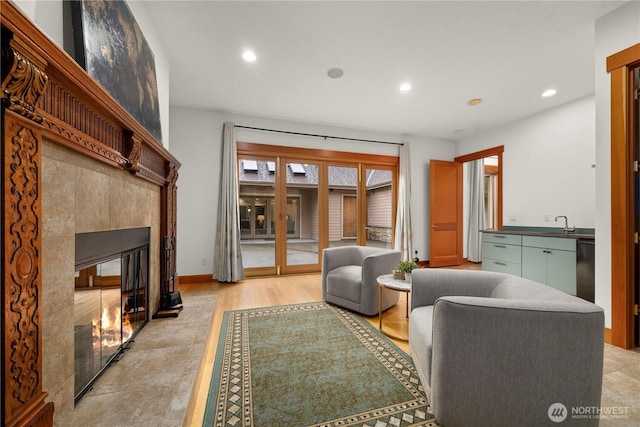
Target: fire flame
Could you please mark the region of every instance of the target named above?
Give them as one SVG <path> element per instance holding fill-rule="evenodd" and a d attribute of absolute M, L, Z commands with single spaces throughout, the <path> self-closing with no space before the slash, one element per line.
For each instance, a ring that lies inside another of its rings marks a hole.
<path fill-rule="evenodd" d="M 94 318 L 92 322 L 93 328 L 94 348 L 105 347 L 110 347 L 117 346 L 124 343 L 130 339 L 133 333 L 133 329 L 130 320 L 129 315 L 125 312 L 123 317 L 118 306 L 110 308 L 105 307 L 100 318 Z"/>

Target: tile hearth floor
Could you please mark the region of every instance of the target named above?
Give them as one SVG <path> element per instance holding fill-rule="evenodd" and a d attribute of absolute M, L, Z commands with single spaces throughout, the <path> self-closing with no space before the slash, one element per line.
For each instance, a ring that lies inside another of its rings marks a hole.
<path fill-rule="evenodd" d="M 124 357 L 108 369 L 75 408 L 72 422 L 57 419 L 55 425 L 81 427 L 107 427 L 134 426 L 172 427 L 182 426 L 213 315 L 215 295 L 199 295 L 195 296 L 183 296 L 183 310 L 177 318 L 153 319 L 141 330 L 130 349 L 125 352 Z"/>

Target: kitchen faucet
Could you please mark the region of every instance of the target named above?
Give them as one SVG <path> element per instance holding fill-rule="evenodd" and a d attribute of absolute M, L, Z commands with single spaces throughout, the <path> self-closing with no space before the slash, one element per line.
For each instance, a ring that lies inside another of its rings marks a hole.
<path fill-rule="evenodd" d="M 568 225 L 568 221 L 567 216 L 556 216 L 555 219 L 556 223 L 557 222 L 559 218 L 564 218 L 564 227 L 563 229 L 564 233 L 574 232 L 575 231 L 575 227 L 569 227 Z"/>

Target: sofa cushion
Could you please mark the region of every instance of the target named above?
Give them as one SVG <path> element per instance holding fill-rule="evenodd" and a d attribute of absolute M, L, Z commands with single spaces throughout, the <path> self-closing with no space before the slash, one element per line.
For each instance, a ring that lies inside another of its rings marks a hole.
<path fill-rule="evenodd" d="M 410 353 L 413 360 L 421 362 L 415 364 L 423 384 L 427 398 L 430 398 L 430 393 L 432 357 L 432 332 L 433 310 L 434 306 L 422 306 L 414 309 L 411 313 L 409 321 L 409 335 Z"/>
<path fill-rule="evenodd" d="M 362 267 L 355 265 L 348 265 L 344 266 L 338 267 L 329 272 L 326 278 L 327 294 L 332 295 L 358 303 L 360 302 L 361 297 L 362 275 Z"/>

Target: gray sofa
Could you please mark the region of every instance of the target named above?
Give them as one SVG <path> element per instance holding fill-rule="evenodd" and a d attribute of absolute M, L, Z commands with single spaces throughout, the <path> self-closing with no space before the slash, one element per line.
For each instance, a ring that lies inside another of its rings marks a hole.
<path fill-rule="evenodd" d="M 571 415 L 574 409 L 599 407 L 602 387 L 604 339 L 604 313 L 601 307 L 542 284 L 511 275 L 481 271 L 441 269 L 422 269 L 412 272 L 411 311 L 409 325 L 409 340 L 410 352 L 437 420 L 445 426 L 534 426 L 555 425 L 563 414 L 566 418 L 560 425 L 598 426 L 598 417 L 585 418 Z"/>
<path fill-rule="evenodd" d="M 376 277 L 385 274 L 390 274 L 400 261 L 401 255 L 400 251 L 381 248 L 360 246 L 346 246 L 344 247 L 328 248 L 323 250 L 322 279 L 322 296 L 326 301 L 366 315 L 378 314 L 379 308 L 379 292 Z M 383 288 L 382 299 L 382 307 L 383 311 L 396 304 L 399 298 L 399 292 Z"/>

